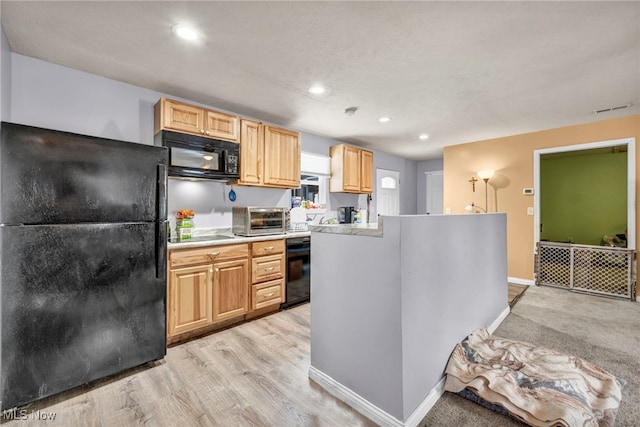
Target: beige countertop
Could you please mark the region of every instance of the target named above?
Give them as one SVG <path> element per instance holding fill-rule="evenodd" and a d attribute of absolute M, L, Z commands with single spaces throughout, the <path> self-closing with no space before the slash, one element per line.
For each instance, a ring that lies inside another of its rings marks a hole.
<path fill-rule="evenodd" d="M 230 230 L 224 230 L 217 232 L 210 232 L 209 234 L 201 233 L 194 233 L 194 237 L 198 240 L 193 240 L 189 239 L 178 242 L 168 242 L 168 250 L 204 247 L 254 242 L 261 241 L 276 240 L 286 238 L 303 237 L 312 235 L 310 231 L 298 231 L 281 234 L 267 235 L 246 237 L 248 236 L 237 236 L 232 234 Z M 225 236 L 230 238 L 222 239 L 217 239 L 216 236 Z M 209 236 L 211 236 L 210 240 L 205 239 Z"/>
<path fill-rule="evenodd" d="M 338 234 L 356 235 L 376 237 L 383 237 L 383 228 L 382 217 L 379 217 L 377 223 L 351 224 L 310 224 L 309 227 L 310 231 L 315 232 Z"/>

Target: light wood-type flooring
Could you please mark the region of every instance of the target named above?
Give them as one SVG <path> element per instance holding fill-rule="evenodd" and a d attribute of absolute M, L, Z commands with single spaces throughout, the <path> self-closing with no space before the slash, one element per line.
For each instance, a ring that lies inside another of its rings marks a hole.
<path fill-rule="evenodd" d="M 522 296 L 528 287 L 527 285 L 521 285 L 508 283 L 508 300 L 510 308 L 512 308 Z"/>
<path fill-rule="evenodd" d="M 368 420 L 332 396 L 308 379 L 310 360 L 310 304 L 305 304 L 195 340 L 169 348 L 163 361 L 130 370 L 125 374 L 68 392 L 27 407 L 24 420 L 3 419 L 3 425 L 20 427 L 39 426 L 111 426 L 126 427 L 139 425 L 164 427 L 203 426 L 374 426 Z M 42 421 L 36 419 L 46 413 L 55 413 L 54 421 Z"/>
<path fill-rule="evenodd" d="M 38 402 L 0 420 L 3 425 L 24 427 L 37 426 L 127 427 L 139 425 L 165 427 L 204 426 L 374 426 L 371 422 L 332 396 L 308 379 L 310 360 L 310 304 L 299 306 L 198 339 L 169 348 L 164 359 Z M 509 284 L 509 302 L 514 305 L 526 286 Z M 42 417 L 55 418 L 44 421 Z"/>

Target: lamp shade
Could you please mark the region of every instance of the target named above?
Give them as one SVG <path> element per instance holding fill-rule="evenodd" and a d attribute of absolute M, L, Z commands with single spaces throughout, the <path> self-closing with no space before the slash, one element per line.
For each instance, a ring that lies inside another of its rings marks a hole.
<path fill-rule="evenodd" d="M 465 206 L 464 209 L 466 211 L 470 212 L 477 213 L 476 209 L 478 210 L 486 213 L 487 212 L 486 209 L 483 208 L 479 206 L 472 202 L 471 204 Z"/>
<path fill-rule="evenodd" d="M 478 171 L 477 174 L 481 179 L 485 180 L 491 179 L 492 176 L 493 178 L 494 172 L 493 170 L 484 170 L 482 171 Z"/>

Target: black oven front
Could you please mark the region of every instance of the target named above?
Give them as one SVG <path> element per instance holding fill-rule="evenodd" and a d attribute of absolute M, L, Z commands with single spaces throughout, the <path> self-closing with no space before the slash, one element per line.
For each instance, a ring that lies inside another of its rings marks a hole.
<path fill-rule="evenodd" d="M 168 172 L 169 176 L 173 176 L 189 178 L 197 178 L 227 181 L 238 179 L 239 151 L 239 144 L 227 141 L 219 140 L 192 135 L 168 131 L 164 130 L 156 135 L 156 145 L 161 145 L 169 148 L 169 163 Z"/>

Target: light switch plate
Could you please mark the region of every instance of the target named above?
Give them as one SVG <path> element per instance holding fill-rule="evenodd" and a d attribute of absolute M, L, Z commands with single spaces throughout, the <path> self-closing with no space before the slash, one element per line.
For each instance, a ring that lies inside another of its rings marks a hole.
<path fill-rule="evenodd" d="M 532 207 L 528 207 L 527 210 L 527 215 L 534 215 L 534 208 Z"/>

